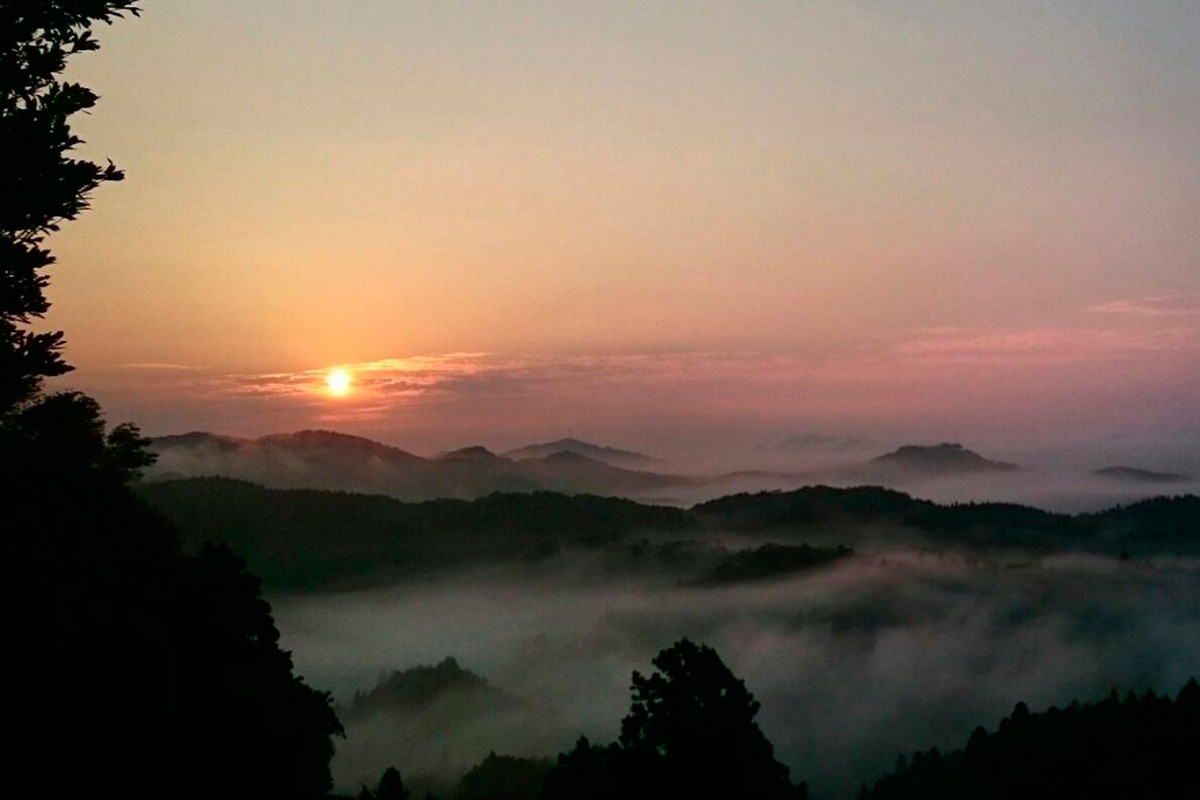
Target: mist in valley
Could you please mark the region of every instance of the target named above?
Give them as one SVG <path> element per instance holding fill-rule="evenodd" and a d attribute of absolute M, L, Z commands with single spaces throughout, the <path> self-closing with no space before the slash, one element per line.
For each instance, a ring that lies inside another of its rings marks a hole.
<path fill-rule="evenodd" d="M 447 783 L 490 753 L 548 757 L 567 749 L 581 733 L 598 742 L 613 741 L 628 707 L 631 671 L 649 672 L 652 655 L 684 636 L 712 645 L 762 703 L 759 721 L 782 761 L 821 798 L 853 797 L 860 785 L 890 768 L 899 752 L 961 746 L 976 725 L 992 725 L 1020 700 L 1035 708 L 1097 699 L 1110 691 L 1175 691 L 1198 669 L 1195 642 L 1200 641 L 1200 560 L 1182 555 L 1124 560 L 1102 555 L 922 548 L 912 531 L 840 531 L 858 552 L 827 567 L 773 580 L 716 587 L 682 586 L 676 571 L 632 573 L 614 569 L 593 554 L 568 551 L 538 562 L 500 565 L 445 577 L 365 590 L 271 597 L 276 619 L 301 673 L 313 684 L 331 690 L 343 707 L 388 672 L 441 662 L 447 656 L 486 679 L 507 701 L 476 707 L 448 692 L 417 709 L 349 718 L 333 764 L 336 784 L 346 791 L 373 780 L 387 764 L 396 764 L 406 775 L 433 774 Z"/>

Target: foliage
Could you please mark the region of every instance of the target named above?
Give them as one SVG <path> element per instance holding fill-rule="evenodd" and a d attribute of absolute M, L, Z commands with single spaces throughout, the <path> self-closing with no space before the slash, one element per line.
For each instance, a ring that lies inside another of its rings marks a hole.
<path fill-rule="evenodd" d="M 124 175 L 109 162 L 104 166 L 67 155 L 83 142 L 71 132 L 67 117 L 94 107 L 98 96 L 85 87 L 58 79 L 71 56 L 99 48 L 90 26 L 139 12 L 136 3 L 119 0 L 10 0 L 0 5 L 0 134 L 0 416 L 36 395 L 44 378 L 62 374 L 71 368 L 62 360 L 63 332 L 29 332 L 22 327 L 42 315 L 50 308 L 43 291 L 48 281 L 44 271 L 55 259 L 43 245 L 45 236 L 87 209 L 90 192 L 104 182 L 120 180 Z"/>
<path fill-rule="evenodd" d="M 97 48 L 90 27 L 138 12 L 134 3 L 111 0 L 0 0 L 0 481 L 7 566 L 25 588 L 7 631 L 18 688 L 6 708 L 18 771 L 6 787 L 16 796 L 53 781 L 54 794 L 126 797 L 323 796 L 330 785 L 331 737 L 342 731 L 327 696 L 296 678 L 258 583 L 232 551 L 218 547 L 185 557 L 174 528 L 132 494 L 126 483 L 152 460 L 135 425 L 106 427 L 98 402 L 76 391 L 43 395 L 43 379 L 65 373 L 62 332 L 38 333 L 24 329 L 47 311 L 45 269 L 55 261 L 43 245 L 46 236 L 87 208 L 90 191 L 122 176 L 117 169 L 67 157 L 81 142 L 71 132 L 66 118 L 95 105 L 93 92 L 57 78 L 71 56 Z"/>
<path fill-rule="evenodd" d="M 416 711 L 438 701 L 453 700 L 474 710 L 478 713 L 494 713 L 517 705 L 518 701 L 491 685 L 485 678 L 460 666 L 455 658 L 448 657 L 434 666 L 418 666 L 381 676 L 375 687 L 366 692 L 356 691 L 348 707 L 339 708 L 339 714 L 346 720 L 365 717 L 382 712 L 401 713 Z"/>
<path fill-rule="evenodd" d="M 792 546 L 769 543 L 755 548 L 735 552 L 720 561 L 698 581 L 698 585 L 716 585 L 763 580 L 790 575 L 796 572 L 820 568 L 852 555 L 854 551 L 844 546 L 828 547 L 813 547 L 807 544 Z"/>
<path fill-rule="evenodd" d="M 541 793 L 546 777 L 553 764 L 548 760 L 498 755 L 492 751 L 485 759 L 467 772 L 460 781 L 453 794 L 454 800 L 537 800 Z"/>
<path fill-rule="evenodd" d="M 631 711 L 622 721 L 620 741 L 600 749 L 581 737 L 574 750 L 560 756 L 558 765 L 547 779 L 544 798 L 661 797 L 772 798 L 806 798 L 807 786 L 790 784 L 786 767 L 774 759 L 773 748 L 754 720 L 760 707 L 741 679 L 736 678 L 711 647 L 696 644 L 685 638 L 659 653 L 652 662 L 658 671 L 648 677 L 633 673 Z"/>
<path fill-rule="evenodd" d="M 245 558 L 270 586 L 313 589 L 342 578 L 368 579 L 381 570 L 394 577 L 509 559 L 529 559 L 557 550 L 557 545 L 603 546 L 636 532 L 680 530 L 692 524 L 685 510 L 642 505 L 623 499 L 548 493 L 496 494 L 470 501 L 452 499 L 407 503 L 387 497 L 312 490 L 272 490 L 244 482 L 217 477 L 142 484 L 136 491 L 180 527 L 186 544 L 197 545 L 205 541 L 224 541 Z"/>
<path fill-rule="evenodd" d="M 1052 707 L 1043 713 L 1032 713 L 1020 702 L 992 734 L 979 727 L 971 734 L 965 749 L 943 755 L 936 749 L 898 758 L 896 770 L 878 780 L 872 790 L 863 785 L 861 800 L 934 800 L 969 797 L 985 800 L 1016 797 L 1033 798 L 1087 797 L 1092 798 L 1169 797 L 1200 797 L 1200 775 L 1194 766 L 1195 744 L 1200 733 L 1200 686 L 1193 677 L 1174 699 L 1148 691 L 1139 698 L 1131 693 L 1122 700 L 1114 693 L 1098 703 L 1083 705 L 1073 701 L 1065 710 Z"/>

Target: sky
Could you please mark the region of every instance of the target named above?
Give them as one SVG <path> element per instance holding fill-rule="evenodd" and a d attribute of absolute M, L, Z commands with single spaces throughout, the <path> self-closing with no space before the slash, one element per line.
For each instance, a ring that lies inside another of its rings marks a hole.
<path fill-rule="evenodd" d="M 294 0 L 286 6 L 219 0 L 147 0 L 142 17 L 100 29 L 101 51 L 76 58 L 69 75 L 101 94 L 96 109 L 74 123 L 90 159 L 112 158 L 129 176 L 94 193 L 92 209 L 55 236 L 49 327 L 65 329 L 74 372 L 53 385 L 93 392 L 114 422 L 131 418 L 153 435 L 201 429 L 248 436 L 316 426 L 363 434 L 420 452 L 478 442 L 500 448 L 567 435 L 669 451 L 811 431 L 906 440 L 1069 441 L 1124 435 L 1171 436 L 1200 429 L 1200 8 L 1192 0 L 1120 2 L 429 2 Z M 344 397 L 327 390 L 326 375 L 340 365 L 353 383 Z"/>

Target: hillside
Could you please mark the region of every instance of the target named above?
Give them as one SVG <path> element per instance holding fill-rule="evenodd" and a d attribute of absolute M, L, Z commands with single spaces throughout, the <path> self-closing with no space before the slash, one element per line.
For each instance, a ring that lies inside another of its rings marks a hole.
<path fill-rule="evenodd" d="M 731 495 L 684 510 L 612 498 L 544 492 L 493 495 L 470 501 L 449 499 L 409 504 L 384 496 L 308 490 L 277 490 L 231 479 L 211 478 L 142 483 L 137 492 L 179 527 L 186 547 L 196 551 L 205 541 L 224 541 L 242 555 L 271 588 L 310 589 L 346 582 L 376 582 L 510 561 L 536 563 L 567 549 L 585 549 L 606 555 L 613 569 L 657 569 L 675 573 L 681 581 L 693 582 L 730 555 L 725 546 L 743 537 L 747 548 L 761 545 L 764 535 L 781 545 L 822 547 L 884 545 L 984 550 L 999 548 L 1088 551 L 1109 555 L 1200 554 L 1200 497 L 1156 498 L 1094 514 L 1070 516 L 1012 504 L 938 504 L 879 487 L 840 489 L 816 486 L 794 491 Z M 761 555 L 740 557 L 746 565 L 763 561 Z"/>
<path fill-rule="evenodd" d="M 930 446 L 906 445 L 871 460 L 870 465 L 879 468 L 939 476 L 988 472 L 1006 472 L 1018 469 L 1014 464 L 990 460 L 958 443 L 944 443 Z"/>
<path fill-rule="evenodd" d="M 246 439 L 202 432 L 156 438 L 151 445 L 159 460 L 147 473 L 148 481 L 216 476 L 250 481 L 267 487 L 285 489 L 314 489 L 382 494 L 412 502 L 444 498 L 474 499 L 496 492 L 531 492 L 549 490 L 567 493 L 634 494 L 693 484 L 693 479 L 619 466 L 652 464 L 652 460 L 639 454 L 571 440 L 523 448 L 517 461 L 512 454 L 498 455 L 480 446 L 471 446 L 427 458 L 364 438 L 318 429 Z M 562 445 L 562 449 L 537 455 L 553 445 Z"/>
<path fill-rule="evenodd" d="M 1093 471 L 1093 475 L 1121 481 L 1139 483 L 1182 483 L 1194 480 L 1193 476 L 1176 473 L 1167 473 L 1123 466 L 1111 466 Z"/>
<path fill-rule="evenodd" d="M 505 452 L 504 457 L 519 461 L 548 457 L 558 453 L 572 453 L 615 466 L 636 469 L 645 469 L 657 462 L 656 459 L 638 452 L 620 449 L 569 438 L 564 438 L 550 442 L 528 445 Z"/>

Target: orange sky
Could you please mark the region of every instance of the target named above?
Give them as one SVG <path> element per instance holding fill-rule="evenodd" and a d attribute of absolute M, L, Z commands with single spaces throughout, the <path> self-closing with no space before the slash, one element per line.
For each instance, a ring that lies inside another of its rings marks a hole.
<path fill-rule="evenodd" d="M 813 428 L 995 436 L 1013 426 L 1028 436 L 1200 428 L 1200 206 L 1200 4 L 1173 2 L 648 3 L 423 3 L 296 0 L 286 13 L 234 0 L 159 0 L 142 17 L 101 31 L 102 51 L 79 59 L 71 74 L 103 96 L 92 115 L 75 123 L 92 158 L 113 157 L 129 178 L 96 193 L 92 210 L 56 236 L 50 325 L 65 328 L 76 372 L 62 384 L 93 390 L 113 413 L 159 433 L 199 427 L 245 433 L 317 426 L 359 430 L 402 444 L 547 437 L 590 425 L 596 434 L 641 439 L 660 429 L 691 437 L 706 426 L 769 436 Z M 335 364 L 403 363 L 425 356 L 442 388 L 380 396 L 368 380 L 340 402 L 293 390 Z"/>

